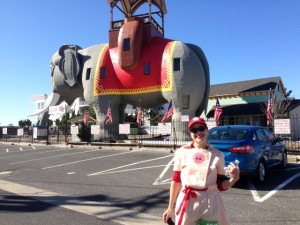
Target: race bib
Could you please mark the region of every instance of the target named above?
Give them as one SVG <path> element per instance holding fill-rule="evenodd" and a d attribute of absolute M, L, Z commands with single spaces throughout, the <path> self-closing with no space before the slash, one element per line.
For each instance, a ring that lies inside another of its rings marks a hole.
<path fill-rule="evenodd" d="M 196 225 L 218 225 L 220 224 L 216 221 L 208 221 L 200 219 L 201 220 L 197 221 Z"/>

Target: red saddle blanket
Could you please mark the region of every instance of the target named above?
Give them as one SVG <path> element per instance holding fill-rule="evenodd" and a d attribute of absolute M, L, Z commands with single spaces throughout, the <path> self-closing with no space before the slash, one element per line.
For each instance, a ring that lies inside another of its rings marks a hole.
<path fill-rule="evenodd" d="M 101 50 L 99 56 L 95 73 L 94 86 L 94 95 L 96 96 L 100 95 L 123 94 L 134 94 L 151 92 L 172 91 L 173 71 L 172 65 L 173 65 L 172 55 L 175 42 L 164 38 L 154 37 L 149 45 L 144 46 L 139 63 L 133 70 L 123 70 L 118 63 L 118 49 L 116 48 L 109 49 L 108 44 L 103 48 Z M 150 74 L 146 75 L 144 73 L 144 65 L 146 64 L 150 65 Z"/>

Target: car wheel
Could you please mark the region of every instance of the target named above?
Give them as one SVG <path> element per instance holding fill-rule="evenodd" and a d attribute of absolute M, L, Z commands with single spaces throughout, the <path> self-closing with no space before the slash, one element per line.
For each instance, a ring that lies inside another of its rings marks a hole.
<path fill-rule="evenodd" d="M 280 167 L 281 169 L 285 169 L 287 166 L 288 161 L 287 157 L 287 153 L 285 150 L 282 155 L 282 161 Z"/>
<path fill-rule="evenodd" d="M 260 183 L 264 182 L 266 176 L 266 172 L 265 163 L 262 161 L 260 161 L 257 169 L 256 176 L 256 180 L 259 184 Z"/>

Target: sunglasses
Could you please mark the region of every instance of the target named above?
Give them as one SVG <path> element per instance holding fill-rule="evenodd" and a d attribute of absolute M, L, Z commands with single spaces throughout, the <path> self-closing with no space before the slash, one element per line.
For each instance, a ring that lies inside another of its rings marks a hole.
<path fill-rule="evenodd" d="M 197 134 L 197 130 L 198 131 L 202 132 L 205 131 L 206 128 L 203 126 L 201 126 L 197 128 L 192 128 L 190 131 L 195 134 L 196 132 Z"/>

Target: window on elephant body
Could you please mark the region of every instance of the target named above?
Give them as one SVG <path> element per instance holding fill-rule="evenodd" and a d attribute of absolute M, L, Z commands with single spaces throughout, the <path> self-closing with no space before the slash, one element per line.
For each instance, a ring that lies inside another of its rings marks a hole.
<path fill-rule="evenodd" d="M 180 71 L 181 67 L 180 66 L 181 62 L 180 58 L 174 58 L 173 61 L 173 71 Z"/>
<path fill-rule="evenodd" d="M 100 78 L 106 78 L 106 67 L 100 67 Z"/>
<path fill-rule="evenodd" d="M 149 63 L 145 63 L 144 66 L 144 75 L 150 75 L 151 71 L 151 64 Z"/>
<path fill-rule="evenodd" d="M 190 96 L 188 95 L 183 95 L 182 98 L 182 109 L 189 109 L 190 107 L 189 108 L 190 102 Z"/>
<path fill-rule="evenodd" d="M 90 79 L 91 69 L 92 68 L 87 68 L 86 75 L 86 80 L 89 80 Z"/>
<path fill-rule="evenodd" d="M 123 51 L 129 51 L 130 49 L 130 38 L 124 38 L 123 41 Z"/>

